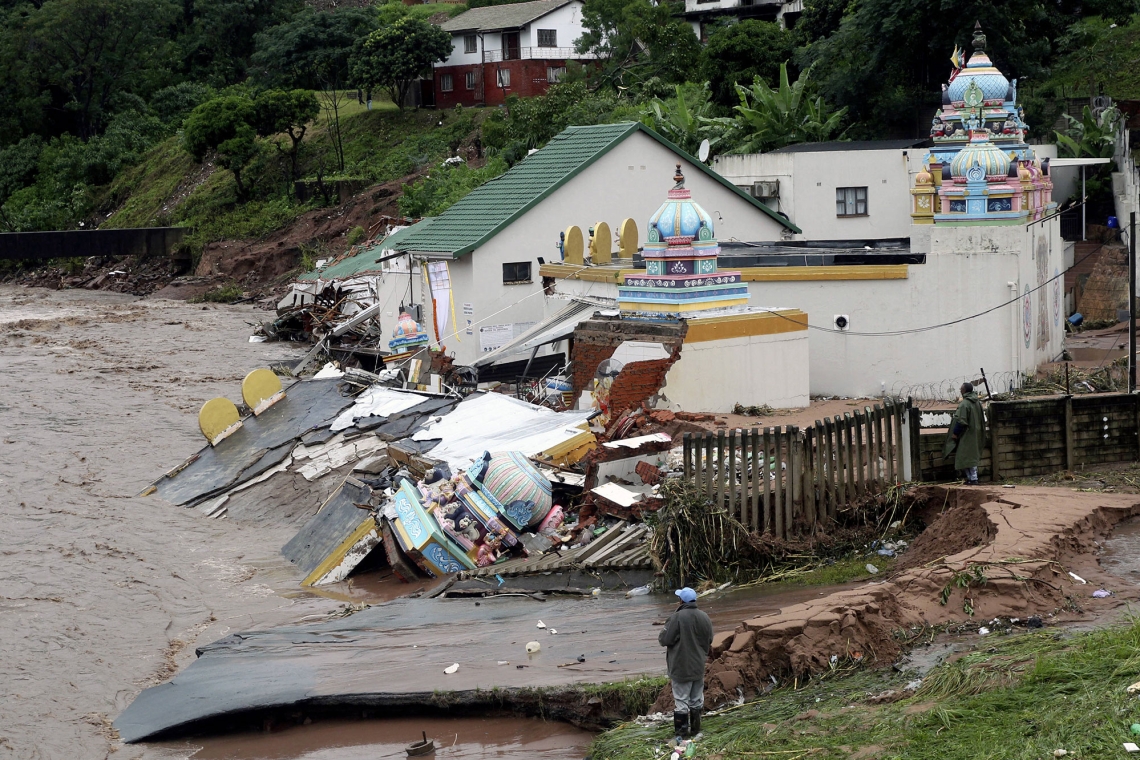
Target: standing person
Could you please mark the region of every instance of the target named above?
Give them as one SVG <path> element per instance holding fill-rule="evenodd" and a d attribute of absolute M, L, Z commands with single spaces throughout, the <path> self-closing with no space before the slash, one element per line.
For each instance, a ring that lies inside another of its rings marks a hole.
<path fill-rule="evenodd" d="M 972 384 L 967 382 L 960 387 L 962 398 L 953 416 L 944 449 L 944 458 L 954 451 L 955 469 L 963 475 L 967 485 L 978 485 L 978 474 L 977 470 L 986 441 L 985 424 L 983 409 Z"/>
<path fill-rule="evenodd" d="M 706 661 L 711 648 L 713 633 L 711 621 L 706 613 L 697 608 L 696 602 L 697 594 L 692 588 L 686 587 L 674 592 L 680 600 L 680 605 L 667 621 L 659 636 L 659 645 L 667 647 L 667 669 L 675 702 L 674 715 L 674 730 L 678 737 L 692 736 L 700 732 L 700 721 L 704 700 L 704 681 Z"/>

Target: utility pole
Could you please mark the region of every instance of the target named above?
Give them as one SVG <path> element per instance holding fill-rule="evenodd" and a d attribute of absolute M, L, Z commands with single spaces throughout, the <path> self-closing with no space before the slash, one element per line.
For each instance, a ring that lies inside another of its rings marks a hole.
<path fill-rule="evenodd" d="M 1136 276 L 1136 212 L 1132 211 L 1130 215 L 1129 230 L 1129 324 L 1128 361 L 1128 388 L 1130 393 L 1136 391 Z"/>

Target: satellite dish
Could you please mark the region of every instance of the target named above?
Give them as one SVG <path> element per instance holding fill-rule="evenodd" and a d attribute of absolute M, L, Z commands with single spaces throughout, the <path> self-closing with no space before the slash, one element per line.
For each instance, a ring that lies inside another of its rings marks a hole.
<path fill-rule="evenodd" d="M 707 161 L 710 151 L 710 142 L 706 139 L 702 141 L 699 147 L 698 154 L 698 158 L 702 163 Z"/>

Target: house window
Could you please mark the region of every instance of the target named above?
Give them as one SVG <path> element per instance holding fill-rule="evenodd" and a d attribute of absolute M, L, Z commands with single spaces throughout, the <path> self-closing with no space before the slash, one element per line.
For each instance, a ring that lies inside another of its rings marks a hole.
<path fill-rule="evenodd" d="M 562 66 L 557 67 L 555 66 L 547 66 L 547 81 L 550 83 L 554 83 L 560 81 L 566 73 L 566 67 Z"/>
<path fill-rule="evenodd" d="M 508 284 L 515 283 L 528 283 L 532 281 L 531 274 L 531 262 L 503 263 L 503 282 Z"/>
<path fill-rule="evenodd" d="M 469 54 L 477 52 L 477 36 L 473 34 L 464 35 L 463 42 L 464 40 L 464 53 Z"/>
<path fill-rule="evenodd" d="M 557 47 L 557 30 L 547 29 L 537 29 L 537 47 Z"/>
<path fill-rule="evenodd" d="M 868 215 L 867 206 L 867 187 L 836 188 L 836 212 L 838 217 L 864 216 Z"/>
<path fill-rule="evenodd" d="M 446 73 L 440 75 L 440 90 L 443 92 L 451 92 L 453 89 L 453 77 L 451 73 Z"/>
<path fill-rule="evenodd" d="M 475 89 L 476 75 L 474 71 L 468 71 L 465 75 L 465 83 L 466 89 L 470 91 Z"/>
<path fill-rule="evenodd" d="M 510 70 L 501 68 L 497 70 L 497 83 L 499 87 L 504 89 L 509 88 L 511 83 L 510 78 Z"/>

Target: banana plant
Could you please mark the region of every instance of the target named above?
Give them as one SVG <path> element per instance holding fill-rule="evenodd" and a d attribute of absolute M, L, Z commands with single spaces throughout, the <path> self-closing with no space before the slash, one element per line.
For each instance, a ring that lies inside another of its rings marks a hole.
<path fill-rule="evenodd" d="M 1104 109 L 1095 116 L 1088 106 L 1084 106 L 1080 121 L 1068 114 L 1063 114 L 1069 125 L 1064 133 L 1057 131 L 1056 135 L 1060 154 L 1065 157 L 1113 158 L 1115 151 L 1115 143 L 1121 117 L 1121 112 L 1114 106 Z"/>
<path fill-rule="evenodd" d="M 713 116 L 715 105 L 711 99 L 711 93 L 707 83 L 698 89 L 691 84 L 675 86 L 675 95 L 667 100 L 655 98 L 648 103 L 642 113 L 641 122 L 692 155 L 696 155 L 702 141 L 707 139 L 713 152 L 725 143 L 736 126 L 734 119 Z"/>
<path fill-rule="evenodd" d="M 781 64 L 779 86 L 775 90 L 758 77 L 750 87 L 735 85 L 740 104 L 735 107 L 737 124 L 743 140 L 736 152 L 745 153 L 769 151 L 791 144 L 803 142 L 819 142 L 838 136 L 841 122 L 847 111 L 846 107 L 834 111 L 819 97 L 812 98 L 806 91 L 811 69 L 802 72 L 795 83 L 790 83 L 785 64 Z"/>

